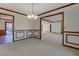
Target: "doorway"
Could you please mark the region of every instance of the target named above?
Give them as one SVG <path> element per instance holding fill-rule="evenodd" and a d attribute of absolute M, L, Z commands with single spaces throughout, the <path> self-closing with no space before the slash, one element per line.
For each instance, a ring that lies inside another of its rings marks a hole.
<path fill-rule="evenodd" d="M 46 40 L 52 40 L 53 42 L 54 44 L 54 42 L 57 43 L 64 45 L 64 12 L 60 12 L 58 13 L 49 15 L 41 17 L 40 20 L 40 31 L 41 29 L 40 34 L 41 32 L 40 38 L 42 39 L 46 39 L 44 40 L 48 39 Z M 43 32 L 44 32 L 44 33 L 43 34 Z"/>
<path fill-rule="evenodd" d="M 5 42 L 9 43 L 7 42 L 13 42 L 13 22 L 5 22 Z"/>
<path fill-rule="evenodd" d="M 7 22 L 5 23 L 6 29 L 6 35 L 12 35 L 13 31 L 13 23 L 11 22 Z"/>
<path fill-rule="evenodd" d="M 0 13 L 0 25 L 1 23 L 0 28 L 0 44 L 10 43 L 14 41 L 14 16 L 9 14 Z"/>

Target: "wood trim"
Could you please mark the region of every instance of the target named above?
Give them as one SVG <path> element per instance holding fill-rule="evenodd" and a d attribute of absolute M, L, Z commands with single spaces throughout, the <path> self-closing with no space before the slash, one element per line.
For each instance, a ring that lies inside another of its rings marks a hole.
<path fill-rule="evenodd" d="M 34 31 L 31 29 L 27 30 L 13 30 L 16 31 Z"/>
<path fill-rule="evenodd" d="M 14 38 L 14 30 L 15 26 L 14 28 L 15 19 L 13 15 L 13 43 L 15 41 Z"/>
<path fill-rule="evenodd" d="M 74 36 L 79 36 L 79 34 L 67 34 L 65 35 Z"/>
<path fill-rule="evenodd" d="M 52 25 L 50 23 L 50 32 L 52 31 L 51 28 L 52 30 Z"/>
<path fill-rule="evenodd" d="M 0 9 L 4 10 L 15 13 L 26 16 L 28 15 L 20 12 L 19 12 L 11 10 L 6 8 L 0 7 Z"/>
<path fill-rule="evenodd" d="M 40 18 L 40 41 L 42 37 L 42 18 Z"/>
<path fill-rule="evenodd" d="M 14 15 L 7 14 L 3 13 L 0 13 L 0 15 L 7 15 L 13 17 L 12 21 L 13 19 L 13 33 L 12 31 L 13 35 L 13 43 L 14 41 Z M 6 25 L 5 23 L 5 27 L 6 28 Z M 7 30 L 5 29 L 5 31 Z"/>
<path fill-rule="evenodd" d="M 0 36 L 4 36 L 5 34 L 5 30 L 0 30 Z"/>
<path fill-rule="evenodd" d="M 16 31 L 39 31 L 41 30 L 33 29 L 30 29 L 26 30 L 13 30 Z"/>
<path fill-rule="evenodd" d="M 30 29 L 28 30 L 15 30 L 15 32 L 25 32 L 23 31 L 27 32 L 25 33 L 27 37 L 26 39 L 29 38 L 38 38 L 31 35 L 28 35 L 29 32 L 33 32 L 31 33 L 34 34 L 34 32 L 40 32 L 40 30 L 34 29 Z M 25 39 L 24 37 L 23 39 Z M 40 39 L 39 37 L 38 39 Z M 39 33 L 39 35 L 40 35 L 40 34 Z"/>
<path fill-rule="evenodd" d="M 12 27 L 13 27 L 13 22 L 5 22 L 5 33 L 6 35 L 7 23 L 12 23 Z M 13 30 L 14 29 L 12 29 L 12 30 Z"/>
<path fill-rule="evenodd" d="M 8 20 L 12 21 L 14 20 L 8 19 L 4 19 L 0 18 L 0 20 Z"/>
<path fill-rule="evenodd" d="M 62 45 L 64 45 L 64 11 L 62 14 L 62 18 L 61 27 L 62 39 Z"/>
<path fill-rule="evenodd" d="M 51 23 L 60 22 L 61 22 L 61 33 L 64 33 L 64 12 L 61 12 L 57 13 L 49 15 L 42 17 L 40 18 L 43 20 Z M 62 17 L 62 20 L 60 21 L 61 20 L 52 22 L 47 20 L 48 19 L 42 19 L 44 18 L 53 16 L 60 15 L 61 13 Z M 63 24 L 63 25 L 62 26 L 62 24 Z"/>
<path fill-rule="evenodd" d="M 21 39 L 24 38 L 25 34 L 23 30 L 23 32 L 17 31 L 19 32 L 16 32 L 16 39 L 21 38 Z M 17 33 L 24 33 L 23 34 L 23 36 L 21 37 L 17 37 Z"/>
<path fill-rule="evenodd" d="M 73 47 L 74 46 L 62 45 L 64 46 L 75 49 L 79 50 L 79 48 Z"/>
<path fill-rule="evenodd" d="M 64 12 L 60 12 L 58 13 L 57 13 L 45 16 L 41 17 L 42 19 L 48 17 L 59 15 L 63 13 Z"/>
<path fill-rule="evenodd" d="M 62 16 L 61 27 L 61 33 L 64 34 L 64 12 L 62 12 Z"/>
<path fill-rule="evenodd" d="M 2 13 L 0 12 L 1 15 L 5 15 L 9 16 L 14 17 L 13 15 Z M 12 20 L 10 19 L 6 19 L 0 18 L 2 20 Z"/>
<path fill-rule="evenodd" d="M 62 15 L 61 26 L 61 33 L 51 32 L 57 34 L 62 34 L 62 45 L 64 45 L 64 12 L 61 12 L 57 13 L 45 16 L 40 18 L 40 38 L 42 38 L 42 20 L 46 20 L 42 18 L 54 16 L 61 14 Z"/>
<path fill-rule="evenodd" d="M 26 33 L 27 35 L 25 36 L 29 37 L 27 38 L 32 37 L 33 33 L 33 31 L 27 31 Z M 28 33 L 31 33 L 31 35 L 28 35 Z"/>
<path fill-rule="evenodd" d="M 13 15 L 2 13 L 0 11 L 0 14 L 10 16 L 14 17 L 13 16 Z"/>
<path fill-rule="evenodd" d="M 38 14 L 38 16 L 40 16 L 44 14 L 46 14 L 50 12 L 51 12 L 64 8 L 77 4 L 78 3 L 70 3 L 64 6 L 59 7 L 48 11 Z"/>
<path fill-rule="evenodd" d="M 16 41 L 19 41 L 25 39 L 33 38 L 33 37 L 26 37 L 26 36 L 28 36 L 27 32 L 31 32 L 31 30 L 15 30 L 15 33 L 16 33 L 16 39 L 19 39 L 19 40 L 16 40 Z M 23 36 L 22 37 L 17 37 L 17 33 L 19 32 L 19 33 L 23 33 Z M 25 36 L 25 35 L 27 35 Z M 29 36 L 31 36 L 29 35 Z M 26 32 L 25 31 L 26 31 Z M 26 37 L 26 38 L 25 37 Z M 20 39 L 19 38 L 20 38 Z"/>
<path fill-rule="evenodd" d="M 73 48 L 79 50 L 79 48 L 78 48 L 71 46 L 69 46 L 64 44 L 62 45 L 70 48 Z M 69 32 L 68 31 L 68 33 L 69 33 Z"/>
<path fill-rule="evenodd" d="M 73 34 L 66 34 L 66 43 L 73 44 L 74 45 L 78 45 L 79 47 L 79 44 L 74 43 L 70 42 L 68 42 L 68 36 L 79 36 L 79 35 Z"/>
<path fill-rule="evenodd" d="M 77 4 L 78 3 L 70 3 L 70 4 L 63 6 L 60 7 L 55 9 L 44 12 L 45 13 L 38 14 L 38 16 L 48 13 L 54 11 L 67 7 Z M 0 9 L 8 11 L 15 13 L 26 16 L 28 15 L 20 12 L 19 12 L 11 10 L 6 8 L 0 7 Z"/>
<path fill-rule="evenodd" d="M 64 33 L 79 33 L 79 32 L 75 31 L 64 31 Z"/>

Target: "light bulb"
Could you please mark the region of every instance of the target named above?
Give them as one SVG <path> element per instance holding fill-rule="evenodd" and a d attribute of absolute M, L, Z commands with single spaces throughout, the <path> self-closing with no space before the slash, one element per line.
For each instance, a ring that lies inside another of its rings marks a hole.
<path fill-rule="evenodd" d="M 34 15 L 32 13 L 31 17 L 34 18 Z"/>
<path fill-rule="evenodd" d="M 33 15 L 27 15 L 27 16 L 30 20 L 32 18 L 33 19 L 37 19 L 39 17 L 37 16 L 36 16 L 32 14 Z"/>
<path fill-rule="evenodd" d="M 30 19 L 31 19 L 31 16 L 29 15 L 26 16 Z"/>
<path fill-rule="evenodd" d="M 38 17 L 39 16 L 35 16 L 34 19 L 37 19 Z"/>

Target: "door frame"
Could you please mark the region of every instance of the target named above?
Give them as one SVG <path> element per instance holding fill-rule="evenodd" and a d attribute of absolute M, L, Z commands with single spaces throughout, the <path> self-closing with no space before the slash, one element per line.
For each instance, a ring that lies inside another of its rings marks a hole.
<path fill-rule="evenodd" d="M 13 32 L 12 30 L 13 38 L 13 43 L 14 41 L 14 15 L 2 13 L 0 13 L 0 15 L 4 15 L 11 16 L 13 21 L 12 24 L 13 22 Z M 5 23 L 5 32 L 6 30 L 6 21 Z"/>
<path fill-rule="evenodd" d="M 44 19 L 42 18 L 49 17 L 59 15 L 61 14 L 62 16 L 61 24 L 61 28 L 62 40 L 62 45 L 64 45 L 64 12 L 58 12 L 60 13 L 55 13 L 50 15 L 44 16 L 40 18 L 40 40 L 42 37 L 42 20 L 46 20 Z"/>
<path fill-rule="evenodd" d="M 6 36 L 7 24 L 8 23 L 12 23 L 12 27 L 13 27 L 13 22 L 5 22 L 5 34 Z M 13 29 L 12 28 L 12 33 L 13 33 Z"/>

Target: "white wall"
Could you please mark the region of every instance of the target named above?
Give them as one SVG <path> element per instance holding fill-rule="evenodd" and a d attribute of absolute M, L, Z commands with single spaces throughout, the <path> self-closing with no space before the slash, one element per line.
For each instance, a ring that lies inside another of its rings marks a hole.
<path fill-rule="evenodd" d="M 54 22 L 56 23 L 52 23 L 52 28 L 51 32 L 61 33 L 61 22 Z"/>
<path fill-rule="evenodd" d="M 64 23 L 65 22 L 64 24 L 65 28 L 65 31 L 70 31 L 79 32 L 79 4 L 75 5 L 69 9 L 66 9 L 64 19 L 65 19 Z M 74 44 L 66 43 L 66 41 L 64 42 L 65 44 L 70 46 L 79 48 L 79 45 L 74 45 L 77 44 L 79 44 L 79 36 L 68 36 L 68 40 L 67 38 L 68 42 L 74 43 L 76 44 Z M 73 33 L 65 33 L 65 35 L 64 39 L 66 40 L 66 34 L 72 34 L 79 35 L 79 34 Z"/>
<path fill-rule="evenodd" d="M 78 23 L 75 22 L 77 22 L 79 21 L 78 19 L 79 17 L 78 18 L 79 14 L 79 10 L 78 12 L 79 8 L 79 4 L 75 4 L 77 5 L 73 5 L 62 9 L 57 10 L 53 12 L 48 13 L 40 16 L 41 17 L 48 15 L 57 13 L 62 12 L 64 12 L 64 16 L 65 26 L 66 24 L 65 28 L 67 26 L 69 30 L 70 29 L 72 25 L 69 24 L 72 20 L 74 23 L 75 24 L 76 23 L 77 25 Z M 41 28 L 37 25 L 35 25 L 35 26 Z M 36 23 L 41 24 L 39 22 Z M 74 19 L 75 17 L 76 21 Z M 64 29 L 66 30 L 67 28 Z M 73 29 L 71 30 L 74 30 L 74 28 Z M 38 20 L 40 20 L 39 18 Z M 74 27 L 76 26 L 74 25 Z M 73 16 L 74 16 L 74 17 L 73 18 Z M 77 28 L 78 27 L 76 27 L 76 28 Z"/>
<path fill-rule="evenodd" d="M 2 13 L 14 15 L 14 26 L 15 28 L 13 29 L 18 30 L 22 30 L 26 29 L 24 30 L 30 29 L 34 28 L 33 27 L 32 23 L 33 25 L 33 21 L 32 20 L 30 21 L 26 16 L 18 14 L 11 12 L 0 9 L 1 14 Z M 27 25 L 27 26 L 26 27 L 26 25 Z"/>
<path fill-rule="evenodd" d="M 42 23 L 42 32 L 50 32 L 50 23 L 43 20 Z"/>
<path fill-rule="evenodd" d="M 65 29 L 65 31 L 76 31 L 79 32 L 79 4 L 74 5 L 65 8 L 67 8 L 59 9 L 59 10 L 54 11 L 47 14 L 42 15 L 40 17 L 42 17 L 47 15 L 50 15 L 50 14 L 55 14 L 55 13 L 64 12 L 64 29 Z M 74 45 L 74 44 L 68 44 L 68 43 L 65 43 L 66 45 L 73 46 L 73 47 L 76 47 L 79 48 L 79 46 L 78 45 Z M 76 38 L 74 39 L 73 37 L 72 40 L 75 40 L 75 42 L 77 42 L 79 44 L 78 39 L 79 39 L 79 37 Z M 66 40 L 64 36 L 64 40 Z M 71 34 L 70 32 L 69 34 Z M 40 27 L 38 26 L 38 27 Z M 79 35 L 79 34 L 78 35 Z M 76 40 L 75 39 L 76 39 Z"/>
<path fill-rule="evenodd" d="M 14 30 L 25 30 L 34 29 L 34 20 L 29 20 L 26 16 L 18 14 L 8 11 L 0 9 L 0 12 L 3 13 L 7 14 L 14 15 Z M 3 26 L 0 26 L 1 27 L 3 28 L 0 28 L 1 29 L 5 28 L 4 27 L 4 24 L 2 23 L 0 23 L 0 25 L 3 24 Z M 14 33 L 14 36 L 16 36 L 16 33 Z M 15 38 L 15 40 L 19 40 L 17 39 Z M 26 32 L 25 31 L 25 33 L 26 33 Z"/>
<path fill-rule="evenodd" d="M 15 21 L 14 25 L 15 23 L 14 27 L 15 25 L 15 30 L 24 30 L 33 29 L 33 20 L 28 19 L 26 16 L 21 15 L 17 15 L 16 14 L 15 19 L 14 23 Z"/>
<path fill-rule="evenodd" d="M 40 17 L 38 15 L 38 19 L 35 19 L 34 22 L 34 29 L 40 30 Z"/>
<path fill-rule="evenodd" d="M 79 4 L 77 5 L 75 5 L 70 8 L 65 10 L 64 14 L 66 15 L 64 17 L 65 21 L 64 19 L 65 24 L 64 22 L 66 28 L 64 29 L 67 31 L 79 31 Z"/>

